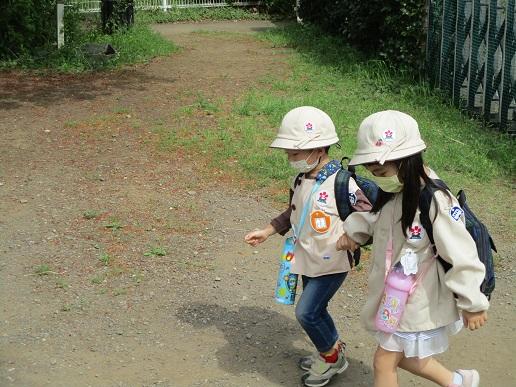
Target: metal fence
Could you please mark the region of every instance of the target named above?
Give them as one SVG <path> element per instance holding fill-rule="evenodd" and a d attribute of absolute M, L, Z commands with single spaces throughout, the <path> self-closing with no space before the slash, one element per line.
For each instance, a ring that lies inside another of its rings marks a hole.
<path fill-rule="evenodd" d="M 427 52 L 427 70 L 430 82 L 448 95 L 456 106 L 460 107 L 475 115 L 480 116 L 487 122 L 493 123 L 503 131 L 516 135 L 516 17 L 515 0 L 429 0 L 429 8 Z"/>
<path fill-rule="evenodd" d="M 232 1 L 210 0 L 134 0 L 134 9 L 147 10 L 160 9 L 165 11 L 174 8 L 200 8 L 215 7 L 238 6 L 252 6 L 259 5 L 260 1 Z M 100 12 L 100 0 L 69 0 L 68 3 L 77 7 L 79 12 L 90 13 Z"/>

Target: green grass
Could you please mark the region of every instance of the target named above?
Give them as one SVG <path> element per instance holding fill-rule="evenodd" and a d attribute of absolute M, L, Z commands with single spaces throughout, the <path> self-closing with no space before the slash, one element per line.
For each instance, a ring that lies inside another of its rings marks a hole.
<path fill-rule="evenodd" d="M 155 57 L 167 55 L 178 50 L 177 47 L 171 42 L 151 30 L 149 26 L 142 24 L 126 30 L 121 30 L 111 35 L 104 35 L 94 30 L 84 32 L 73 41 L 67 42 L 63 48 L 58 51 L 55 47 L 40 51 L 31 55 L 20 56 L 17 60 L 0 62 L 0 70 L 12 68 L 31 69 L 47 69 L 59 72 L 81 72 L 85 71 L 117 68 L 123 65 L 145 62 Z M 118 53 L 111 58 L 87 56 L 82 48 L 87 43 L 111 44 Z"/>
<path fill-rule="evenodd" d="M 381 61 L 368 59 L 343 43 L 341 39 L 328 36 L 313 28 L 293 25 L 260 33 L 259 38 L 281 51 L 289 54 L 292 71 L 287 79 L 265 78 L 256 88 L 244 94 L 234 105 L 231 114 L 217 114 L 218 127 L 213 130 L 207 130 L 201 126 L 188 128 L 183 131 L 165 132 L 163 139 L 169 148 L 175 146 L 197 149 L 202 144 L 204 149 L 208 149 L 212 159 L 212 165 L 242 171 L 248 179 L 263 187 L 288 184 L 293 174 L 282 151 L 267 148 L 274 138 L 283 115 L 292 108 L 304 105 L 316 106 L 327 112 L 336 124 L 342 149 L 333 149 L 330 155 L 336 158 L 352 155 L 356 145 L 356 132 L 361 121 L 371 113 L 392 108 L 412 115 L 418 121 L 422 135 L 428 146 L 425 159 L 445 180 L 453 180 L 452 188 L 458 187 L 471 180 L 481 184 L 496 179 L 509 181 L 514 174 L 514 159 L 513 142 L 509 137 L 483 127 L 480 122 L 470 118 L 448 104 L 425 84 L 389 68 Z"/>
<path fill-rule="evenodd" d="M 105 224 L 105 227 L 110 229 L 114 231 L 120 230 L 123 226 L 119 220 L 115 218 L 111 217 L 110 219 L 109 217 L 109 223 Z"/>
<path fill-rule="evenodd" d="M 47 275 L 51 273 L 53 273 L 49 265 L 47 264 L 41 264 L 35 268 L 34 273 L 40 276 Z"/>
<path fill-rule="evenodd" d="M 99 260 L 104 266 L 108 266 L 112 259 L 107 253 L 101 253 Z"/>
<path fill-rule="evenodd" d="M 195 22 L 207 20 L 263 20 L 268 18 L 267 15 L 242 8 L 232 7 L 222 7 L 218 8 L 208 8 L 172 9 L 166 12 L 160 10 L 146 11 L 136 11 L 135 18 L 136 23 L 159 23 L 182 22 Z"/>
<path fill-rule="evenodd" d="M 94 210 L 85 210 L 87 211 L 83 212 L 83 217 L 86 219 L 92 219 L 96 218 L 99 214 L 99 212 Z"/>
<path fill-rule="evenodd" d="M 148 251 L 144 253 L 144 256 L 163 256 L 167 255 L 167 251 L 162 247 L 158 247 L 153 247 Z"/>

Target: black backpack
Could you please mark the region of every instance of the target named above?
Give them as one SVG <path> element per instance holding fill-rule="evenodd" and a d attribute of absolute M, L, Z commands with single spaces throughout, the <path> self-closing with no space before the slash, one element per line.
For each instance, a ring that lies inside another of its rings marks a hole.
<path fill-rule="evenodd" d="M 475 242 L 480 261 L 484 264 L 486 270 L 484 280 L 481 285 L 481 291 L 490 299 L 495 286 L 495 277 L 492 250 L 497 251 L 494 243 L 489 233 L 487 228 L 475 215 L 466 202 L 466 196 L 463 190 L 460 190 L 457 195 L 458 202 L 461 208 L 464 212 L 466 227 L 467 230 Z M 432 198 L 437 188 L 427 186 L 421 191 L 419 203 L 420 212 L 420 220 L 427 233 L 432 244 L 434 244 L 433 231 L 432 223 L 429 216 L 429 212 Z M 446 272 L 453 266 L 440 257 L 437 257 Z M 444 182 L 436 179 L 434 181 L 437 186 L 449 190 Z"/>
<path fill-rule="evenodd" d="M 379 188 L 373 181 L 362 176 L 356 175 L 354 166 L 348 165 L 346 169 L 342 163 L 343 160 L 350 160 L 346 157 L 341 160 L 341 168 L 337 173 L 335 181 L 335 196 L 339 217 L 344 221 L 351 213 L 355 211 L 352 206 L 352 197 L 354 194 L 349 192 L 349 179 L 352 177 L 373 206 L 376 201 Z M 361 249 L 357 248 L 353 254 L 348 251 L 348 256 L 351 265 L 357 266 L 360 263 Z"/>

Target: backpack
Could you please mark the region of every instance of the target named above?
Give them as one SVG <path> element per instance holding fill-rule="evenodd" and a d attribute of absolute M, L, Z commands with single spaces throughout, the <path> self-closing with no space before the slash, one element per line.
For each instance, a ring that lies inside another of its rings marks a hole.
<path fill-rule="evenodd" d="M 489 300 L 495 287 L 495 279 L 493 257 L 491 250 L 497 251 L 492 238 L 489 233 L 487 228 L 477 217 L 467 204 L 466 196 L 463 190 L 460 190 L 457 195 L 458 202 L 461 208 L 464 212 L 466 227 L 467 230 L 475 242 L 479 258 L 485 267 L 485 277 L 481 285 L 480 289 Z M 420 212 L 420 220 L 428 235 L 431 242 L 434 246 L 434 251 L 436 252 L 434 243 L 432 223 L 429 216 L 429 212 L 432 198 L 437 188 L 427 186 L 421 191 L 419 203 Z M 440 257 L 437 257 L 446 272 L 453 266 Z M 434 180 L 437 186 L 449 190 L 444 182 L 438 179 Z"/>
<path fill-rule="evenodd" d="M 379 188 L 373 181 L 362 176 L 356 175 L 354 166 L 348 166 L 345 168 L 342 161 L 350 158 L 345 157 L 341 160 L 341 168 L 337 173 L 334 186 L 336 202 L 339 216 L 343 222 L 351 213 L 355 211 L 352 206 L 353 205 L 352 200 L 354 194 L 349 192 L 349 179 L 352 177 L 373 206 L 376 201 Z M 350 260 L 350 264 L 356 266 L 359 264 L 361 255 L 361 249 L 357 248 L 354 253 L 348 252 L 348 259 Z"/>

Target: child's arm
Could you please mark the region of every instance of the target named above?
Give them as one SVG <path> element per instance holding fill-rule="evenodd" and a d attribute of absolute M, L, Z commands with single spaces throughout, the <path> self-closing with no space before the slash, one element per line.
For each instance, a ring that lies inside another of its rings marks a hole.
<path fill-rule="evenodd" d="M 454 200 L 452 204 L 443 192 L 437 191 L 430 207 L 430 219 L 434 219 L 433 224 L 433 231 L 435 246 L 440 257 L 452 265 L 451 269 L 445 274 L 444 281 L 448 288 L 457 295 L 457 307 L 463 311 L 465 323 L 471 329 L 475 329 L 483 325 L 486 319 L 485 311 L 489 308 L 489 303 L 485 295 L 481 293 L 480 287 L 485 275 L 485 268 L 478 256 L 475 243 L 465 227 L 463 215 L 457 216 L 457 211 L 451 210 L 459 204 Z"/>
<path fill-rule="evenodd" d="M 245 242 L 249 244 L 254 247 L 255 246 L 265 241 L 270 236 L 276 233 L 277 232 L 275 228 L 274 228 L 271 223 L 264 228 L 260 230 L 256 230 L 249 233 L 244 237 Z"/>

